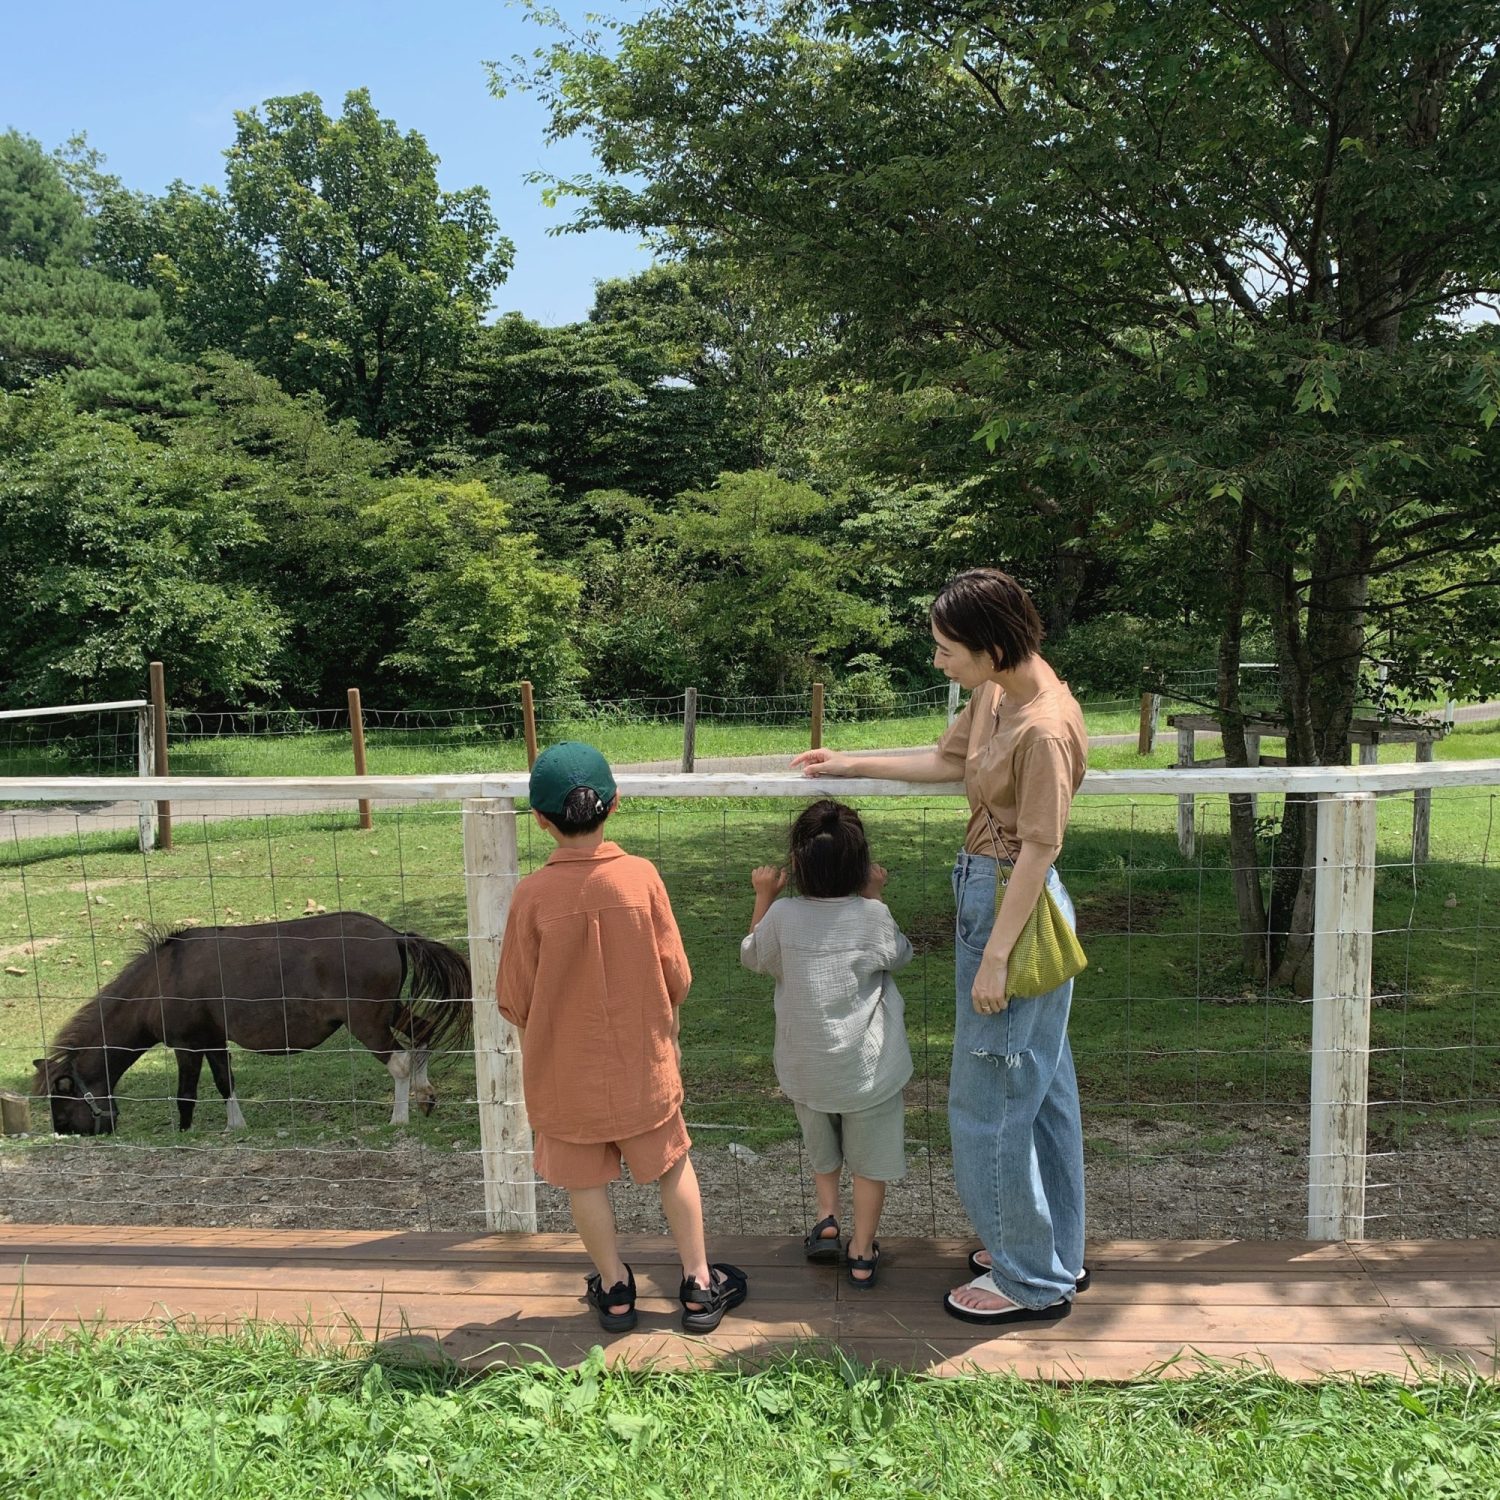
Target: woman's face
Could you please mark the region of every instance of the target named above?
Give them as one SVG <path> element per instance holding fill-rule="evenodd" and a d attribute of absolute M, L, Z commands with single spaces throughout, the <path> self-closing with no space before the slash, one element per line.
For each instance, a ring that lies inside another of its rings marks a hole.
<path fill-rule="evenodd" d="M 994 665 L 988 653 L 974 651 L 963 645 L 948 638 L 933 625 L 932 633 L 935 644 L 934 667 L 967 691 L 995 678 Z"/>

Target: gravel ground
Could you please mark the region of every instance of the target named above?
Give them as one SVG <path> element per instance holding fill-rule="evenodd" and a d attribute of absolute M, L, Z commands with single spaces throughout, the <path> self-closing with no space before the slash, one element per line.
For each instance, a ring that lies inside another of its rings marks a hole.
<path fill-rule="evenodd" d="M 184 1225 L 206 1227 L 480 1229 L 483 1200 L 476 1155 L 456 1143 L 445 1152 L 409 1138 L 392 1149 L 372 1150 L 353 1137 L 313 1148 L 279 1148 L 249 1138 L 202 1137 L 191 1147 L 139 1147 L 117 1142 L 43 1139 L 8 1142 L 0 1154 L 0 1222 Z M 1196 1149 L 1186 1127 L 1166 1121 L 1149 1129 L 1117 1123 L 1090 1127 L 1087 1179 L 1090 1236 L 1097 1238 L 1301 1238 L 1306 1232 L 1306 1126 L 1274 1112 L 1238 1121 L 1231 1144 L 1212 1152 Z M 1369 1172 L 1369 1238 L 1500 1237 L 1500 1141 L 1484 1137 L 1465 1143 L 1436 1130 L 1427 1139 L 1408 1134 L 1402 1149 L 1372 1157 Z M 693 1149 L 711 1232 L 800 1233 L 812 1219 L 812 1190 L 795 1141 L 755 1154 L 728 1145 L 700 1143 Z M 887 1234 L 960 1235 L 968 1232 L 947 1157 L 913 1146 L 907 1180 L 892 1187 L 882 1229 Z M 616 1190 L 617 1212 L 623 1229 L 665 1232 L 654 1189 L 623 1185 Z M 539 1228 L 568 1228 L 565 1195 L 543 1186 L 538 1189 Z"/>

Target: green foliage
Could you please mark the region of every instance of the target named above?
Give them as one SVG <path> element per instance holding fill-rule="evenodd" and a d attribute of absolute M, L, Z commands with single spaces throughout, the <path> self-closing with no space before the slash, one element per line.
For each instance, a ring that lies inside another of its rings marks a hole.
<path fill-rule="evenodd" d="M 397 623 L 392 646 L 380 664 L 394 673 L 407 696 L 445 702 L 491 702 L 514 695 L 517 682 L 527 676 L 545 692 L 565 682 L 572 665 L 567 635 L 579 591 L 574 580 L 542 565 L 531 536 L 512 531 L 506 498 L 479 481 L 458 483 L 404 477 L 360 510 L 360 525 L 365 538 L 362 561 L 368 573 L 359 586 L 390 607 Z"/>
<path fill-rule="evenodd" d="M 1436 548 L 1458 553 L 1495 534 L 1499 449 L 1486 424 L 1497 345 L 1494 327 L 1452 327 L 1442 317 L 1495 283 L 1500 254 L 1500 117 L 1485 48 L 1496 7 L 1433 6 L 1412 17 L 1293 19 L 1272 5 L 1093 6 L 1083 13 L 948 0 L 878 0 L 858 5 L 681 0 L 615 26 L 608 46 L 554 45 L 533 73 L 559 134 L 584 134 L 609 174 L 557 185 L 582 199 L 580 222 L 666 234 L 701 260 L 753 271 L 785 301 L 837 324 L 839 357 L 851 376 L 926 397 L 927 434 L 912 426 L 904 440 L 956 490 L 972 476 L 985 518 L 1030 530 L 1038 552 L 1184 592 L 1190 612 L 1222 618 L 1239 508 L 1252 504 L 1265 538 L 1256 581 L 1247 608 L 1287 613 L 1287 675 L 1322 674 L 1311 731 L 1334 759 L 1358 664 L 1362 585 L 1330 612 L 1306 608 L 1328 580 L 1364 579 Z M 1161 530 L 1194 538 L 1187 576 L 1163 579 Z M 1045 597 L 1080 587 L 1066 570 L 1036 578 Z M 1048 608 L 1056 636 L 1071 610 Z"/>
<path fill-rule="evenodd" d="M 293 393 L 318 390 L 335 416 L 353 418 L 369 436 L 403 435 L 427 443 L 450 422 L 454 382 L 494 290 L 511 265 L 511 245 L 499 235 L 484 189 L 443 192 L 437 184 L 436 159 L 418 132 L 403 133 L 375 111 L 366 90 L 348 94 L 341 117 L 330 118 L 314 94 L 272 99 L 260 109 L 238 113 L 235 144 L 227 150 L 226 187 L 191 190 L 180 183 L 146 211 L 147 238 L 155 241 L 148 273 L 163 295 L 175 329 L 193 349 L 219 348 L 244 357 Z"/>
<path fill-rule="evenodd" d="M 279 611 L 258 591 L 233 581 L 234 560 L 259 538 L 253 517 L 238 489 L 234 468 L 201 453 L 157 449 L 115 422 L 73 413 L 59 388 L 48 384 L 31 393 L 0 393 L 0 547 L 8 568 L 7 608 L 0 617 L 0 656 L 8 663 L 6 695 L 12 703 L 62 703 L 138 696 L 152 656 L 172 661 L 174 689 L 187 700 L 204 697 L 233 702 L 268 686 L 268 669 L 285 623 Z"/>
<path fill-rule="evenodd" d="M 602 283 L 591 317 L 583 323 L 546 328 L 513 312 L 482 332 L 465 383 L 468 396 L 467 424 L 475 451 L 545 475 L 569 497 L 598 489 L 619 489 L 661 500 L 681 490 L 708 484 L 720 470 L 747 467 L 754 448 L 726 359 L 719 352 L 728 333 L 724 320 L 681 272 L 663 268 L 630 280 Z"/>
<path fill-rule="evenodd" d="M 675 695 L 688 686 L 714 680 L 707 672 L 697 638 L 699 587 L 675 566 L 673 554 L 660 542 L 637 536 L 625 548 L 608 541 L 596 541 L 579 551 L 573 564 L 582 588 L 576 638 L 582 676 L 579 688 L 589 698 L 606 699 L 627 695 Z"/>
<path fill-rule="evenodd" d="M 12 129 L 0 135 L 0 262 L 15 260 L 38 268 L 56 263 L 81 265 L 92 240 L 82 210 L 54 162 L 34 140 Z"/>
<path fill-rule="evenodd" d="M 807 485 L 791 482 L 765 471 L 721 475 L 715 488 L 678 495 L 674 509 L 650 520 L 647 528 L 664 542 L 669 567 L 697 589 L 696 630 L 705 668 L 721 691 L 783 691 L 807 684 L 819 664 L 842 653 L 886 643 L 892 636 L 888 616 L 861 593 L 858 559 L 829 542 L 839 507 Z"/>
<path fill-rule="evenodd" d="M 72 402 L 81 409 L 156 416 L 184 409 L 190 378 L 169 339 L 158 299 L 149 291 L 137 290 L 111 278 L 91 264 L 92 228 L 57 164 L 38 144 L 12 132 L 0 136 L 0 388 L 22 389 L 48 377 L 59 377 Z"/>

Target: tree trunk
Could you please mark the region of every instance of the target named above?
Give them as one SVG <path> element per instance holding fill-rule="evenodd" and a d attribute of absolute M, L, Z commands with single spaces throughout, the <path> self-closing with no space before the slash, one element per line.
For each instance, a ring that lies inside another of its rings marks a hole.
<path fill-rule="evenodd" d="M 1316 804 L 1314 798 L 1285 796 L 1281 833 L 1273 851 L 1270 906 L 1267 923 L 1268 959 L 1274 984 L 1295 984 L 1308 981 L 1312 927 L 1310 875 L 1316 852 Z M 1287 727 L 1286 764 L 1315 764 L 1311 725 L 1309 657 L 1303 635 L 1293 555 L 1278 522 L 1263 516 L 1262 531 L 1267 559 L 1268 594 L 1281 684 L 1282 713 Z"/>
<path fill-rule="evenodd" d="M 1218 711 L 1226 765 L 1247 767 L 1249 760 L 1240 692 L 1241 648 L 1249 556 L 1254 536 L 1254 510 L 1244 502 L 1230 551 L 1228 591 L 1218 654 Z M 1249 973 L 1259 981 L 1267 970 L 1266 913 L 1255 828 L 1254 799 L 1246 794 L 1229 796 L 1229 826 L 1231 870 L 1240 927 L 1243 960 Z"/>

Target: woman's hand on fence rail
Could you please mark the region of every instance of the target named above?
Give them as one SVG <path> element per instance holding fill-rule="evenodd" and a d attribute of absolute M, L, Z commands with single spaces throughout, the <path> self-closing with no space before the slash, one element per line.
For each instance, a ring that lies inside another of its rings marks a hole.
<path fill-rule="evenodd" d="M 791 760 L 789 768 L 801 771 L 805 777 L 840 777 L 903 780 L 930 783 L 945 783 L 963 779 L 963 764 L 939 754 L 935 748 L 885 754 L 846 754 L 819 748 L 802 752 Z"/>
<path fill-rule="evenodd" d="M 823 748 L 815 748 L 800 753 L 790 761 L 790 769 L 801 770 L 806 777 L 825 777 L 855 776 L 862 774 L 855 764 L 853 757 Z"/>
<path fill-rule="evenodd" d="M 884 866 L 872 862 L 868 879 L 860 894 L 867 899 L 881 900 L 883 891 L 888 880 L 888 872 Z"/>

